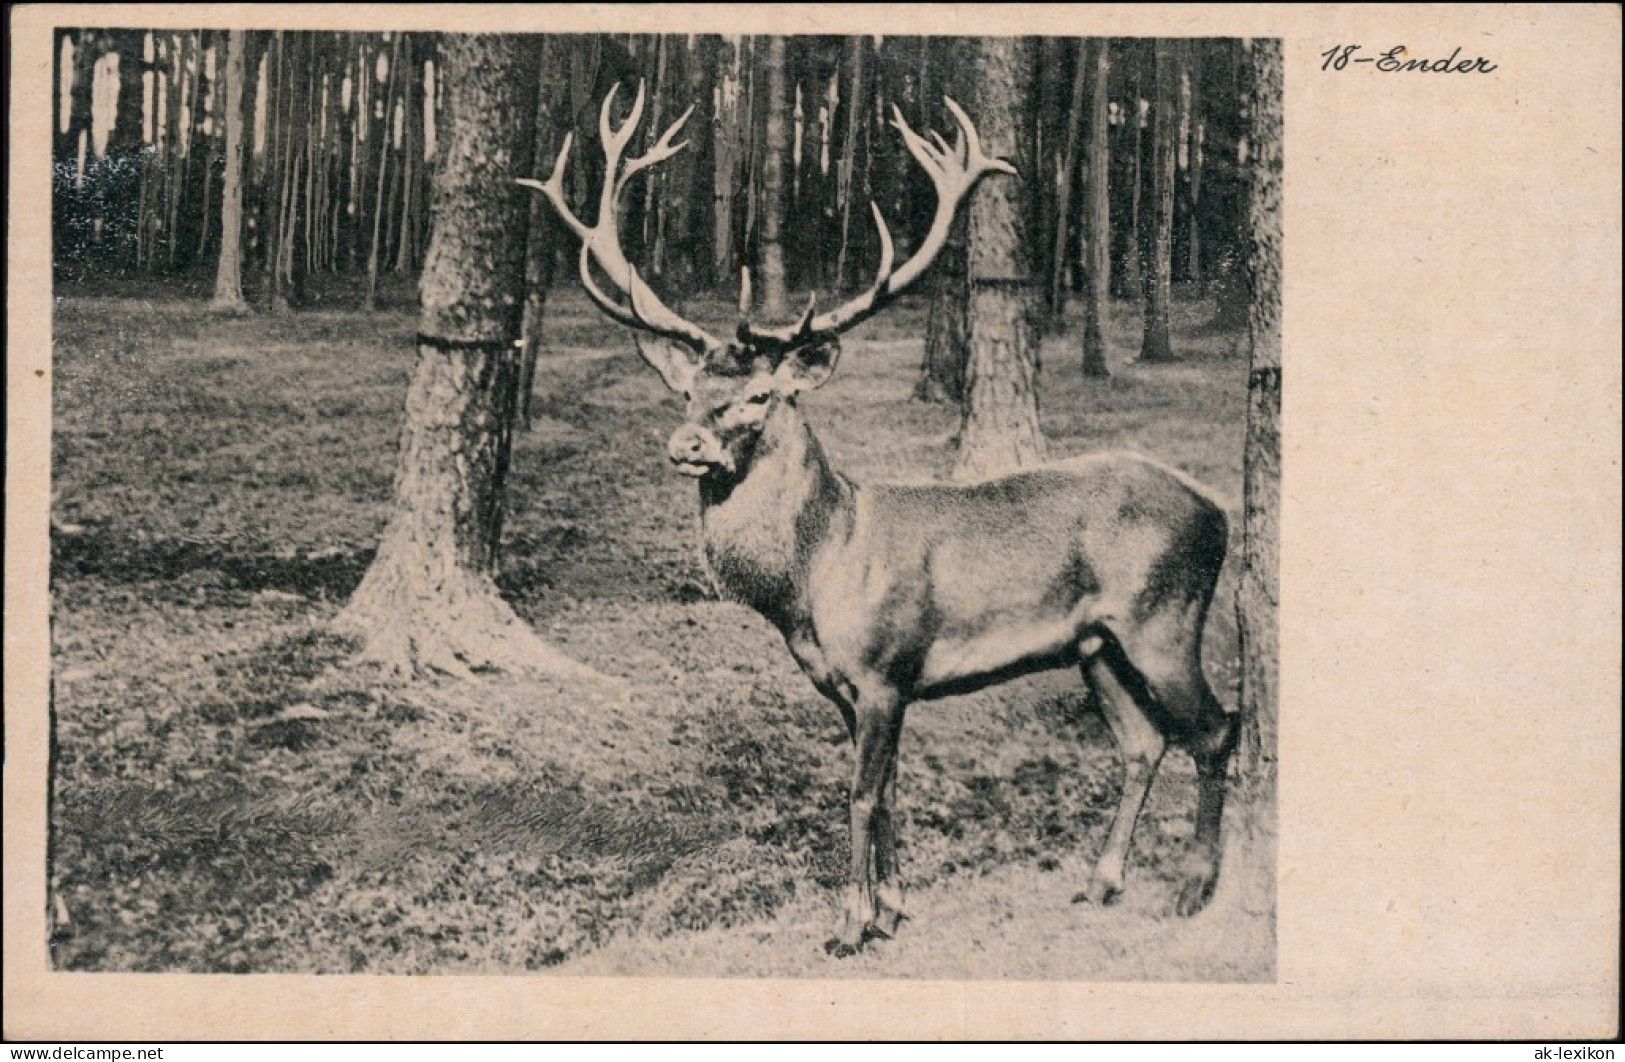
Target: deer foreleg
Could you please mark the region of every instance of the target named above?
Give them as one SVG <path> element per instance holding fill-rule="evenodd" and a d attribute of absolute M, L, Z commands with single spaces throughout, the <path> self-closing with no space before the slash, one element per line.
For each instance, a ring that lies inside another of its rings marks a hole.
<path fill-rule="evenodd" d="M 898 864 L 896 852 L 897 835 L 895 814 L 897 785 L 896 778 L 896 758 L 894 754 L 875 819 L 875 865 L 877 913 L 874 928 L 877 933 L 886 937 L 894 936 L 898 925 L 907 917 L 903 905 L 903 893 L 898 876 Z"/>
<path fill-rule="evenodd" d="M 1074 902 L 1111 903 L 1121 894 L 1127 854 L 1135 827 L 1166 747 L 1164 739 L 1148 719 L 1134 696 L 1113 671 L 1113 664 L 1103 656 L 1096 656 L 1086 665 L 1088 678 L 1099 695 L 1103 713 L 1117 743 L 1125 768 L 1120 801 L 1107 838 L 1086 888 L 1074 897 Z"/>
<path fill-rule="evenodd" d="M 855 759 L 850 806 L 851 847 L 848 883 L 842 921 L 834 937 L 826 942 L 826 950 L 841 958 L 855 953 L 870 936 L 887 935 L 877 923 L 878 911 L 875 886 L 877 823 L 895 760 L 902 719 L 902 706 L 894 695 L 861 696 L 855 707 Z M 889 869 L 894 856 L 888 841 L 884 858 Z M 890 833 L 890 817 L 888 812 L 886 832 Z"/>

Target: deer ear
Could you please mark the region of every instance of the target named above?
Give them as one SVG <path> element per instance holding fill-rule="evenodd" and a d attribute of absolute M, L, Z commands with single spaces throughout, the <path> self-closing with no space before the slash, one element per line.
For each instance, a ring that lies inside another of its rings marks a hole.
<path fill-rule="evenodd" d="M 697 368 L 688 351 L 682 344 L 661 338 L 652 338 L 640 335 L 635 337 L 636 346 L 643 359 L 660 374 L 667 386 L 676 393 L 686 395 L 692 388 Z"/>
<path fill-rule="evenodd" d="M 809 340 L 803 345 L 795 347 L 787 353 L 773 373 L 779 392 L 788 396 L 802 391 L 815 389 L 824 385 L 834 372 L 840 356 L 839 338 L 828 336 Z"/>

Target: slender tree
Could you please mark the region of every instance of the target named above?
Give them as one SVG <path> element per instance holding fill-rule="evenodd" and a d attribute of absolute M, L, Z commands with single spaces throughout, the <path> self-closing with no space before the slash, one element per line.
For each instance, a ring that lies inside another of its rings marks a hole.
<path fill-rule="evenodd" d="M 775 34 L 766 40 L 767 68 L 765 110 L 765 136 L 761 191 L 762 203 L 758 250 L 758 260 L 764 299 L 762 312 L 770 318 L 780 318 L 789 313 L 782 239 L 785 207 L 789 191 L 786 176 L 791 148 L 787 111 L 793 102 L 787 96 L 786 39 Z"/>
<path fill-rule="evenodd" d="M 1049 261 L 1049 282 L 1046 294 L 1046 309 L 1053 320 L 1058 320 L 1064 312 L 1067 294 L 1067 260 L 1068 238 L 1071 231 L 1071 205 L 1074 176 L 1077 169 L 1090 74 L 1086 63 L 1090 41 L 1080 41 L 1077 61 L 1073 66 L 1070 102 L 1067 112 L 1064 146 L 1057 175 L 1055 195 L 1056 206 L 1048 231 L 1054 234 Z"/>
<path fill-rule="evenodd" d="M 1088 142 L 1082 193 L 1083 221 L 1080 249 L 1084 291 L 1081 336 L 1081 367 L 1084 375 L 1097 377 L 1109 374 L 1105 333 L 1109 303 L 1111 245 L 1110 214 L 1109 91 L 1109 47 L 1105 38 L 1087 41 L 1079 67 L 1080 80 L 1088 78 Z"/>
<path fill-rule="evenodd" d="M 397 467 L 394 508 L 374 561 L 336 625 L 363 638 L 363 655 L 402 675 L 434 670 L 462 676 L 483 667 L 531 668 L 582 677 L 595 674 L 544 644 L 499 596 L 495 582 L 521 359 L 519 349 L 527 204 L 513 178 L 531 165 L 537 86 L 534 46 L 521 37 L 458 34 L 441 39 L 445 94 L 441 153 L 435 168 L 430 245 L 422 278 L 417 363 L 408 393 Z"/>
<path fill-rule="evenodd" d="M 1181 43 L 1158 39 L 1153 43 L 1154 97 L 1152 104 L 1151 167 L 1149 186 L 1149 213 L 1141 262 L 1144 293 L 1144 330 L 1140 359 L 1149 362 L 1174 361 L 1169 325 L 1175 173 L 1177 145 L 1177 99 Z"/>
<path fill-rule="evenodd" d="M 561 231 L 557 215 L 542 196 L 532 195 L 529 201 L 528 231 L 525 253 L 525 298 L 522 328 L 522 363 L 518 381 L 519 421 L 528 431 L 532 424 L 532 396 L 536 369 L 542 348 L 546 301 L 552 282 Z M 536 110 L 532 174 L 536 179 L 546 181 L 569 125 L 570 37 L 546 36 L 539 39 L 539 90 Z"/>
<path fill-rule="evenodd" d="M 248 307 L 243 295 L 241 242 L 243 219 L 244 93 L 244 68 L 247 46 L 247 31 L 239 29 L 230 30 L 224 71 L 225 103 L 223 117 L 225 128 L 225 168 L 221 207 L 221 244 L 212 303 L 216 308 L 233 312 L 245 312 Z"/>
<path fill-rule="evenodd" d="M 387 194 L 392 171 L 389 161 L 391 152 L 392 114 L 401 63 L 402 35 L 395 34 L 388 56 L 388 69 L 382 97 L 383 103 L 382 119 L 376 131 L 378 154 L 377 184 L 375 194 L 364 306 L 369 311 L 376 309 L 380 258 L 384 237 L 383 227 L 388 211 Z"/>
<path fill-rule="evenodd" d="M 735 191 L 741 166 L 741 53 L 744 43 L 737 37 L 722 37 L 718 44 L 713 133 L 714 138 L 712 183 L 714 231 L 713 238 L 713 278 L 716 283 L 726 283 L 735 279 L 736 247 L 734 236 L 735 214 Z"/>
<path fill-rule="evenodd" d="M 969 353 L 969 308 L 970 304 L 966 236 L 968 211 L 962 210 L 954 219 L 948 239 L 933 268 L 934 277 L 921 370 L 913 394 L 917 400 L 959 405 L 964 399 L 965 372 Z M 939 89 L 951 96 L 965 93 L 964 60 L 969 53 L 967 42 L 953 37 L 937 41 Z"/>
<path fill-rule="evenodd" d="M 1251 236 L 1247 265 L 1251 293 L 1249 318 L 1251 347 L 1245 451 L 1245 493 L 1237 608 L 1242 654 L 1241 714 L 1239 828 L 1231 831 L 1232 860 L 1238 864 L 1241 903 L 1255 912 L 1273 913 L 1275 896 L 1278 646 L 1277 603 L 1280 487 L 1281 338 L 1283 103 L 1283 46 L 1278 38 L 1251 42 L 1249 97 L 1253 146 L 1248 207 Z"/>
<path fill-rule="evenodd" d="M 986 38 L 979 43 L 974 111 L 988 155 L 1011 160 L 1020 177 L 986 182 L 976 192 L 969 211 L 969 353 L 955 478 L 969 480 L 1007 471 L 1044 459 L 1046 447 L 1039 423 L 1035 386 L 1038 348 L 1035 321 L 1038 278 L 1034 274 L 1027 200 L 1035 171 L 1029 114 L 1036 68 L 1036 43 L 1028 38 Z"/>

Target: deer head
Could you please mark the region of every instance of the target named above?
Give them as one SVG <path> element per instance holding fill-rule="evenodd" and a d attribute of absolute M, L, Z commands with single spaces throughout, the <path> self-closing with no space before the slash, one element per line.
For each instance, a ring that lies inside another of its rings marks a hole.
<path fill-rule="evenodd" d="M 890 230 L 877 206 L 870 204 L 882 254 L 875 279 L 861 295 L 819 315 L 815 294 L 797 322 L 775 328 L 750 324 L 751 291 L 749 270 L 742 270 L 739 322 L 732 340 L 726 342 L 667 308 L 625 257 L 618 236 L 619 205 L 632 176 L 682 151 L 687 142 L 672 143 L 692 112 L 692 107 L 668 127 L 644 156 L 621 158 L 642 116 L 645 94 L 642 83 L 626 120 L 614 129 L 611 114 L 617 89 L 612 86 L 602 106 L 598 125 L 607 160 L 596 223 L 589 227 L 571 212 L 562 189 L 572 138 L 567 135 L 548 181 L 518 181 L 543 193 L 581 243 L 578 274 L 588 295 L 609 317 L 636 330 L 639 353 L 687 403 L 687 418 L 668 443 L 668 455 L 678 471 L 695 477 L 741 477 L 765 425 L 780 406 L 792 405 L 798 393 L 821 386 L 831 377 L 840 356 L 839 336 L 890 304 L 926 270 L 945 244 L 956 212 L 982 177 L 993 173 L 1016 174 L 1009 162 L 985 156 L 975 126 L 953 99 L 944 99 L 960 128 L 952 146 L 932 131 L 922 138 L 909 127 L 894 104 L 891 123 L 935 186 L 938 205 L 930 228 L 913 255 L 898 267 Z M 593 267 L 609 282 L 613 295 L 600 285 Z"/>

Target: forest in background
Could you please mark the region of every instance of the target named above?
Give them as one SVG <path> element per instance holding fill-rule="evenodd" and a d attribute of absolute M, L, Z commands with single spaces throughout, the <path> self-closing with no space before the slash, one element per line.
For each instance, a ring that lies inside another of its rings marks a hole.
<path fill-rule="evenodd" d="M 429 191 L 444 97 L 433 34 L 239 31 L 241 56 L 233 59 L 229 31 L 59 30 L 55 52 L 59 92 L 54 155 L 55 259 L 58 281 L 83 282 L 111 274 L 204 275 L 217 270 L 226 232 L 240 232 L 240 273 L 247 302 L 277 312 L 313 299 L 327 278 L 352 278 L 362 305 L 375 304 L 380 274 L 415 275 L 427 248 Z M 791 289 L 848 290 L 861 285 L 878 251 L 865 204 L 877 203 L 904 246 L 924 228 L 934 204 L 929 183 L 888 126 L 893 105 L 916 130 L 943 126 L 943 95 L 971 98 L 976 65 L 973 41 L 951 38 L 634 36 L 536 36 L 540 85 L 535 171 L 550 164 L 567 132 L 579 147 L 565 187 L 583 217 L 599 180 L 598 105 L 616 84 L 623 109 L 646 81 L 650 119 L 638 132 L 644 148 L 689 106 L 688 149 L 637 179 L 623 208 L 627 256 L 674 294 L 733 289 L 743 265 L 762 275 L 769 240 L 788 239 L 783 283 Z M 1046 320 L 1056 320 L 1065 298 L 1085 285 L 1090 172 L 1107 170 L 1109 291 L 1119 298 L 1141 298 L 1149 274 L 1216 294 L 1238 324 L 1245 316 L 1246 126 L 1242 43 L 1234 39 L 1089 41 L 1048 37 L 1037 43 L 1032 98 L 1009 101 L 1023 124 L 1024 181 L 1031 283 L 1041 288 Z M 1093 137 L 1095 48 L 1103 49 L 1106 135 Z M 551 257 L 569 253 L 549 212 L 538 208 L 531 220 Z M 228 172 L 234 124 L 242 142 L 241 176 Z M 1158 239 L 1156 204 L 1164 196 L 1171 214 L 1165 238 Z M 783 236 L 769 235 L 771 216 L 782 217 Z M 954 255 L 938 271 L 951 280 Z"/>

